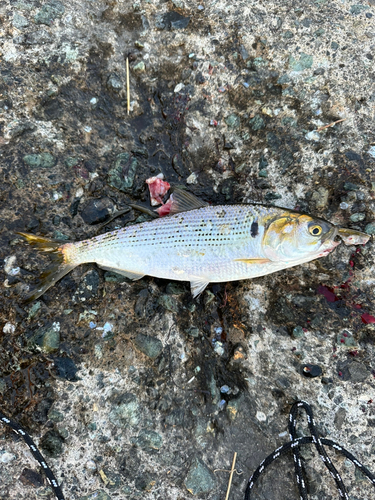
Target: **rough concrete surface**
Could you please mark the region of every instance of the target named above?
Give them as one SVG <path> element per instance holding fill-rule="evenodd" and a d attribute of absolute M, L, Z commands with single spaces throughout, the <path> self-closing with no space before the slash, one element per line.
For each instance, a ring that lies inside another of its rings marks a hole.
<path fill-rule="evenodd" d="M 235 450 L 238 457 L 230 499 L 242 499 L 247 478 L 264 457 L 287 440 L 287 415 L 292 402 L 301 398 L 312 404 L 321 433 L 341 443 L 374 472 L 375 468 L 374 310 L 374 240 L 358 249 L 341 245 L 327 258 L 251 281 L 209 286 L 199 300 L 191 299 L 188 283 L 173 283 L 146 277 L 136 283 L 88 264 L 78 267 L 32 305 L 22 303 L 23 292 L 34 285 L 46 262 L 24 244 L 14 231 L 26 231 L 62 239 L 79 240 L 147 217 L 131 209 L 102 228 L 98 226 L 133 202 L 149 207 L 146 179 L 161 172 L 171 184 L 184 186 L 209 203 L 262 202 L 306 211 L 344 226 L 375 233 L 375 102 L 374 73 L 375 25 L 374 0 L 167 1 L 3 0 L 0 4 L 0 245 L 1 281 L 0 324 L 0 380 L 1 410 L 24 426 L 34 438 L 61 483 L 66 499 L 224 499 L 229 473 L 215 469 L 229 469 Z M 23 443 L 8 430 L 0 428 L 0 498 L 4 500 L 53 498 L 41 471 Z M 254 500 L 298 499 L 290 456 L 269 470 L 254 490 Z M 338 499 L 337 489 L 311 448 L 302 453 L 311 500 Z M 375 498 L 371 485 L 346 461 L 330 452 L 343 476 L 351 500 Z M 126 109 L 126 55 L 130 61 L 130 115 Z M 304 363 L 320 366 L 315 379 L 301 374 Z"/>

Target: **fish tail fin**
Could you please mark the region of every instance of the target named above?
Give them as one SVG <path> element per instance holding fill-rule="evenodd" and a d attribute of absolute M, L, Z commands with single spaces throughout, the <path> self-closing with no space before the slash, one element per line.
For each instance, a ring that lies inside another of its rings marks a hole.
<path fill-rule="evenodd" d="M 52 261 L 51 264 L 41 275 L 36 289 L 27 294 L 24 302 L 29 303 L 43 295 L 48 289 L 77 266 L 81 262 L 74 262 L 70 255 L 72 253 L 67 250 L 74 244 L 64 241 L 51 239 L 22 232 L 17 232 L 17 234 L 21 236 L 31 245 L 39 250 L 37 251 L 49 253 Z"/>

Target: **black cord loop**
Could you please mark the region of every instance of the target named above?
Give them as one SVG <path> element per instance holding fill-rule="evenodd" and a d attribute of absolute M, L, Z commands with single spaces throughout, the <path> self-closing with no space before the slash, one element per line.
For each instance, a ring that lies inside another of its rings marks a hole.
<path fill-rule="evenodd" d="M 305 401 L 300 401 L 293 404 L 290 412 L 288 425 L 290 441 L 277 449 L 264 460 L 261 463 L 250 478 L 245 493 L 245 500 L 250 500 L 250 495 L 254 485 L 266 468 L 281 456 L 285 454 L 291 450 L 293 454 L 296 479 L 299 488 L 300 500 L 308 500 L 306 486 L 303 474 L 302 465 L 300 457 L 300 446 L 307 444 L 314 444 L 318 452 L 321 459 L 329 471 L 335 481 L 340 495 L 340 499 L 349 500 L 349 498 L 342 480 L 339 474 L 325 450 L 324 446 L 328 446 L 334 449 L 350 460 L 370 481 L 375 488 L 375 476 L 350 453 L 338 444 L 331 440 L 320 437 L 316 427 L 311 407 Z M 34 457 L 40 465 L 52 488 L 57 500 L 65 500 L 63 493 L 53 473 L 46 462 L 44 458 L 29 435 L 20 425 L 8 418 L 0 411 L 0 421 L 4 424 L 8 426 L 25 441 Z M 308 424 L 311 436 L 296 438 L 296 427 L 299 408 L 303 408 L 306 411 Z"/>
<path fill-rule="evenodd" d="M 244 500 L 250 500 L 250 495 L 255 483 L 268 466 L 281 456 L 292 450 L 294 461 L 295 473 L 300 495 L 300 500 L 308 500 L 306 485 L 304 480 L 300 455 L 300 446 L 306 444 L 314 444 L 324 465 L 327 467 L 335 482 L 340 495 L 340 499 L 349 500 L 349 497 L 347 493 L 341 477 L 326 452 L 324 446 L 328 446 L 333 448 L 351 461 L 370 481 L 375 488 L 375 476 L 350 453 L 332 440 L 320 438 L 314 419 L 312 410 L 309 404 L 303 401 L 297 401 L 292 407 L 289 416 L 288 428 L 290 437 L 290 442 L 285 444 L 277 449 L 264 460 L 261 463 L 250 478 L 246 488 Z M 307 436 L 299 438 L 296 437 L 296 427 L 299 408 L 303 408 L 306 411 L 308 424 L 311 436 Z"/>
<path fill-rule="evenodd" d="M 29 448 L 32 454 L 41 466 L 44 473 L 54 493 L 57 500 L 66 500 L 59 485 L 52 471 L 49 467 L 47 463 L 42 455 L 39 451 L 34 442 L 30 436 L 20 425 L 8 418 L 0 411 L 0 421 L 4 424 L 8 426 L 18 435 L 22 438 Z"/>

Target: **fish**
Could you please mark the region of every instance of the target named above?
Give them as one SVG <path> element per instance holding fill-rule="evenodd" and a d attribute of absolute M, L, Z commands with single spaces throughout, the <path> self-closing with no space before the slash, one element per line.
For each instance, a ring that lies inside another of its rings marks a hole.
<path fill-rule="evenodd" d="M 346 245 L 367 243 L 370 236 L 361 232 L 337 226 L 325 220 L 285 208 L 255 204 L 211 205 L 202 201 L 187 191 L 175 188 L 170 197 L 170 211 L 167 216 L 129 226 L 76 242 L 59 241 L 23 232 L 18 233 L 30 244 L 52 256 L 52 265 L 42 275 L 38 286 L 25 297 L 28 302 L 41 296 L 60 279 L 77 266 L 84 263 L 95 263 L 104 270 L 113 271 L 136 281 L 146 275 L 164 279 L 190 282 L 192 297 L 198 297 L 210 283 L 235 281 L 263 276 L 326 256 L 338 246 L 342 240 Z"/>

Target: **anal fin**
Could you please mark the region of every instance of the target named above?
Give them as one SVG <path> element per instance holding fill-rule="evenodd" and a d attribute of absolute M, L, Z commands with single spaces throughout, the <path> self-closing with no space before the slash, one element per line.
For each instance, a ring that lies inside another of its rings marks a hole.
<path fill-rule="evenodd" d="M 100 268 L 104 270 L 116 273 L 126 277 L 127 278 L 133 280 L 133 281 L 138 280 L 144 277 L 145 275 L 146 274 L 136 273 L 131 271 L 125 270 L 99 265 Z"/>
<path fill-rule="evenodd" d="M 210 282 L 205 279 L 199 277 L 195 277 L 191 279 L 190 284 L 191 288 L 191 292 L 194 298 L 198 297 L 204 290 Z"/>

